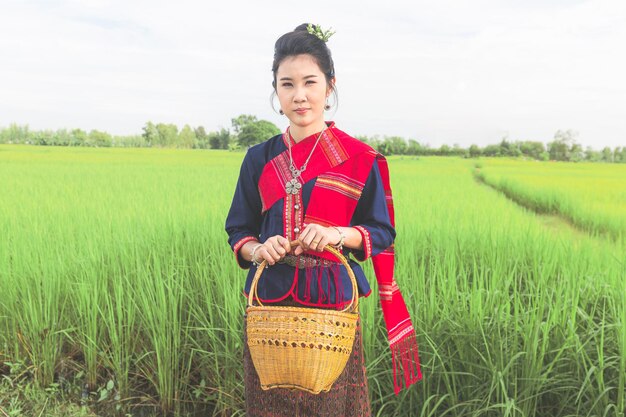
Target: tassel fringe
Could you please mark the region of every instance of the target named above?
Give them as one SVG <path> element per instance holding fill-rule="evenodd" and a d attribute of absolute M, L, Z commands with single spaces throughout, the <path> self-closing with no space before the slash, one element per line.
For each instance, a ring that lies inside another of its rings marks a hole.
<path fill-rule="evenodd" d="M 312 272 L 312 268 L 306 268 L 305 271 L 305 285 L 304 296 L 304 300 L 308 302 L 311 300 L 311 288 Z M 298 260 L 299 262 L 299 257 Z"/>
<path fill-rule="evenodd" d="M 394 391 L 397 396 L 404 387 L 406 388 L 422 379 L 421 369 L 419 360 L 417 340 L 414 332 L 411 332 L 404 338 L 391 346 L 393 367 Z"/>
<path fill-rule="evenodd" d="M 343 300 L 344 294 L 344 290 L 341 275 L 341 268 L 339 264 L 327 266 L 318 265 L 311 267 L 305 268 L 305 280 L 303 296 L 304 301 L 317 303 L 321 305 L 326 304 L 335 304 Z M 313 300 L 312 291 L 314 287 L 317 294 L 317 298 Z"/>

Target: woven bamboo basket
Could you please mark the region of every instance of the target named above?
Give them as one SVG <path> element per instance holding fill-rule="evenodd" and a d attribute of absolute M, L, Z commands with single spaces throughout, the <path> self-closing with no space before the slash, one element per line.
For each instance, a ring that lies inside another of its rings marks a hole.
<path fill-rule="evenodd" d="M 316 394 L 329 390 L 343 371 L 352 352 L 358 316 L 358 290 L 355 276 L 345 257 L 337 249 L 327 245 L 324 249 L 334 254 L 346 268 L 351 280 L 353 289 L 351 302 L 342 310 L 285 306 L 276 306 L 262 305 L 258 299 L 257 292 L 258 282 L 266 264 L 266 260 L 259 266 L 252 282 L 248 298 L 247 315 L 247 339 L 252 360 L 259 377 L 262 389 L 283 388 L 297 389 Z M 252 305 L 255 298 L 259 305 Z M 293 240 L 292 247 L 299 243 Z"/>

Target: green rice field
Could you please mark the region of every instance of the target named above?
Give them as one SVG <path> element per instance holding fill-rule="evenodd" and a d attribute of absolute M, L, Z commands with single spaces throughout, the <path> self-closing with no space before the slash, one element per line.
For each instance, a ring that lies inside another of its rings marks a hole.
<path fill-rule="evenodd" d="M 42 389 L 52 386 L 82 386 L 96 415 L 243 416 L 242 321 L 246 302 L 241 293 L 246 273 L 236 265 L 223 227 L 244 153 L 198 150 L 68 148 L 0 145 L 0 374 L 7 378 L 15 363 L 23 364 L 23 376 Z M 393 393 L 390 355 L 376 293 L 362 302 L 364 340 L 373 416 L 440 416 L 574 416 L 623 417 L 626 411 L 626 167 L 618 164 L 567 164 L 496 159 L 470 160 L 438 157 L 410 158 L 391 157 L 390 166 L 398 235 L 396 278 L 407 301 L 418 337 L 423 380 L 398 396 Z M 0 410 L 8 409 L 10 400 L 0 397 Z M 375 285 L 368 260 L 366 271 Z"/>
<path fill-rule="evenodd" d="M 513 162 L 493 158 L 487 160 L 482 166 L 478 174 L 483 181 L 506 194 L 520 204 L 539 212 L 558 214 L 576 226 L 589 232 L 594 235 L 607 235 L 619 240 L 626 239 L 626 165 L 612 166 L 608 164 L 551 162 L 545 163 L 534 161 L 519 161 Z"/>

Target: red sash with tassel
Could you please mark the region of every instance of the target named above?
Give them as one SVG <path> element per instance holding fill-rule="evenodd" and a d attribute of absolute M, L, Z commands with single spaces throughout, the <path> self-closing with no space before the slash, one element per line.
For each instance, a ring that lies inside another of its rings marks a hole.
<path fill-rule="evenodd" d="M 291 240 L 297 238 L 297 231 L 303 229 L 307 223 L 316 223 L 326 226 L 348 226 L 373 162 L 377 163 L 384 186 L 386 201 L 391 223 L 395 227 L 394 211 L 387 162 L 384 157 L 369 146 L 337 129 L 331 121 L 319 142 L 302 177 L 303 183 L 317 177 L 304 219 L 294 207 L 302 206 L 301 194 L 287 194 L 284 184 L 292 178 L 289 169 L 289 155 L 286 150 L 265 165 L 258 184 L 263 213 L 279 200 L 284 198 L 284 235 Z M 392 353 L 394 388 L 395 394 L 422 379 L 416 335 L 407 308 L 394 277 L 394 244 L 384 251 L 371 257 L 378 285 L 381 305 L 388 334 L 388 339 Z M 295 145 L 287 131 L 283 136 L 286 145 L 291 141 L 294 164 L 299 167 L 303 164 L 314 146 L 317 135 L 312 135 Z M 334 260 L 334 256 L 326 252 L 311 252 L 306 255 L 321 257 Z"/>

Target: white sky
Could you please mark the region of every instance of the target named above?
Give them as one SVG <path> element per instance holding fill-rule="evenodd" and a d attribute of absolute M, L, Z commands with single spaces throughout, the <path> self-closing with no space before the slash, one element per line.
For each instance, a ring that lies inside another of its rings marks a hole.
<path fill-rule="evenodd" d="M 283 129 L 288 122 L 270 109 L 272 49 L 276 38 L 304 22 L 315 22 L 338 31 L 329 41 L 335 62 L 340 100 L 339 110 L 330 116 L 344 130 L 354 135 L 399 135 L 435 146 L 457 143 L 461 145 L 498 143 L 505 134 L 512 140 L 550 141 L 557 129 L 573 129 L 579 132 L 578 141 L 587 147 L 626 146 L 626 2 L 622 0 L 547 0 L 401 1 L 337 0 L 332 2 L 258 1 L 230 1 L 82 0 L 38 1 L 0 0 L 0 127 L 15 122 L 37 129 L 62 127 L 105 130 L 115 134 L 138 134 L 146 121 L 205 126 L 208 131 L 230 126 L 230 118 L 246 112 L 271 121 Z"/>

